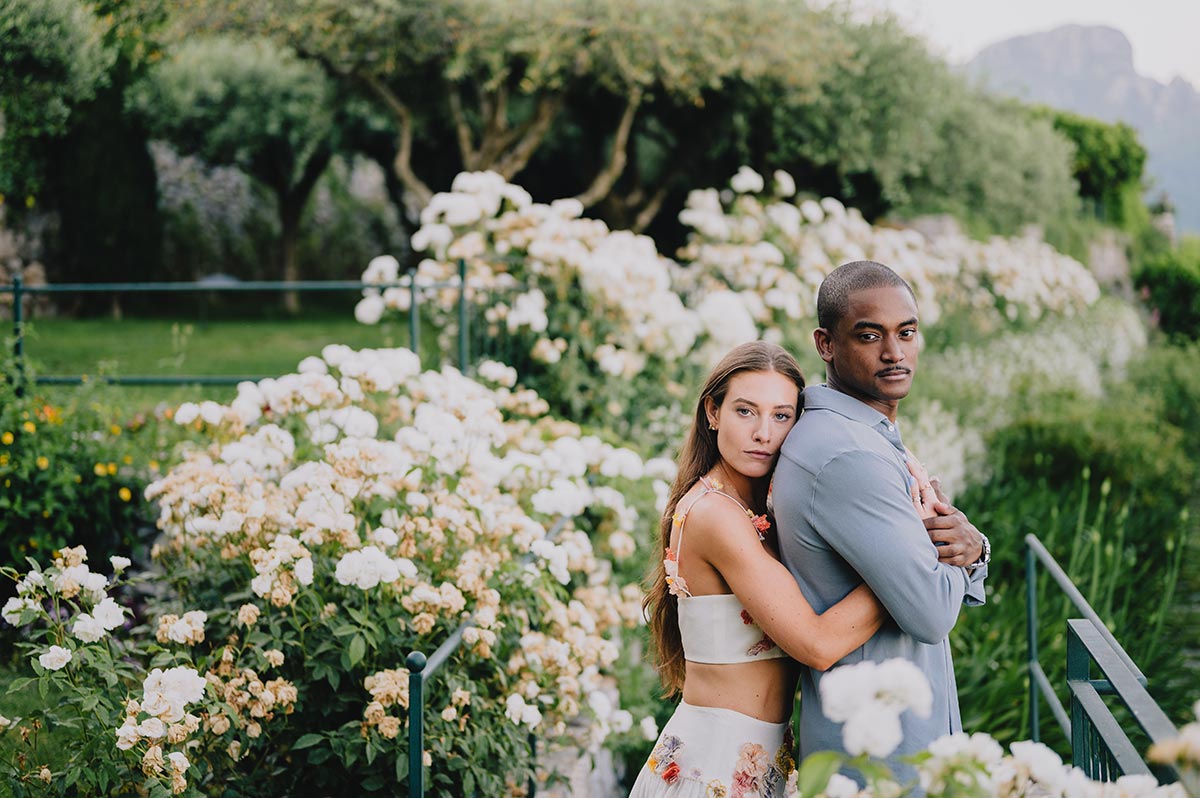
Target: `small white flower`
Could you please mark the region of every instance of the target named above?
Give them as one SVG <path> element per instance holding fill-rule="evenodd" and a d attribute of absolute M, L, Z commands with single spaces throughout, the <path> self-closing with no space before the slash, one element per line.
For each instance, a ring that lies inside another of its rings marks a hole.
<path fill-rule="evenodd" d="M 109 558 L 115 573 L 120 573 L 130 567 L 131 563 L 130 558 L 114 555 Z"/>
<path fill-rule="evenodd" d="M 788 197 L 793 196 L 796 192 L 796 186 L 795 181 L 791 175 L 787 172 L 782 170 L 776 170 L 773 175 L 775 183 L 775 191 L 778 197 Z"/>
<path fill-rule="evenodd" d="M 740 194 L 754 194 L 762 192 L 764 187 L 764 181 L 762 176 L 748 166 L 741 166 L 730 182 L 730 187 L 736 192 Z"/>
<path fill-rule="evenodd" d="M 643 738 L 648 741 L 653 741 L 657 739 L 659 732 L 655 718 L 652 716 L 647 716 L 640 722 L 639 727 Z"/>
<path fill-rule="evenodd" d="M 174 751 L 167 755 L 166 759 L 171 763 L 173 770 L 177 773 L 184 773 L 188 768 L 190 764 L 185 754 L 178 751 Z"/>

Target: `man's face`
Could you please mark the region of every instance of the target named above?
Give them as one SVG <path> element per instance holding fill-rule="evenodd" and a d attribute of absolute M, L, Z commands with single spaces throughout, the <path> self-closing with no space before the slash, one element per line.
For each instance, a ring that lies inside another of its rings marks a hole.
<path fill-rule="evenodd" d="M 831 386 L 879 410 L 894 421 L 897 403 L 909 393 L 918 360 L 919 337 L 916 305 L 910 293 L 902 286 L 880 286 L 851 293 L 848 310 L 834 330 L 818 329 L 814 335 L 818 351 L 827 364 L 828 380 Z"/>

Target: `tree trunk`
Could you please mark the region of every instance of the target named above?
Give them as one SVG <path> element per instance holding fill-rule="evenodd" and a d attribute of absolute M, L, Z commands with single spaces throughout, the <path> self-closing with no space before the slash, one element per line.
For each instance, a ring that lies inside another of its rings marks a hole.
<path fill-rule="evenodd" d="M 296 261 L 296 245 L 298 236 L 299 220 L 303 205 L 292 201 L 292 197 L 280 197 L 280 221 L 281 225 L 280 246 L 280 274 L 282 279 L 289 282 L 297 280 L 299 276 L 298 265 Z M 299 293 L 291 289 L 282 293 L 283 307 L 289 315 L 298 315 L 300 311 Z"/>
<path fill-rule="evenodd" d="M 296 253 L 301 217 L 317 181 L 326 168 L 332 156 L 330 148 L 323 146 L 311 155 L 298 182 L 292 187 L 277 192 L 281 231 L 280 240 L 280 272 L 282 279 L 289 282 L 298 280 L 300 276 L 296 257 Z M 284 309 L 292 316 L 300 313 L 299 293 L 295 291 L 284 291 L 283 296 Z"/>

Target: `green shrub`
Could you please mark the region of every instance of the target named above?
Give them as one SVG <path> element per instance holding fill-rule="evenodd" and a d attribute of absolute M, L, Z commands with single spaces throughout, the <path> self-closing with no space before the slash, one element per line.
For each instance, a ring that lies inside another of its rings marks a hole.
<path fill-rule="evenodd" d="M 1193 461 L 1200 463 L 1200 370 L 1196 369 L 1200 361 L 1200 341 L 1175 346 L 1160 346 L 1148 350 L 1145 356 L 1130 368 L 1130 379 L 1144 393 L 1156 395 L 1160 398 L 1163 417 L 1167 422 L 1183 430 L 1185 449 Z"/>
<path fill-rule="evenodd" d="M 1200 337 L 1200 242 L 1192 240 L 1175 250 L 1147 257 L 1135 277 L 1135 283 L 1142 291 L 1143 296 L 1149 304 L 1161 329 L 1169 335 L 1194 340 Z"/>
<path fill-rule="evenodd" d="M 57 391 L 53 400 L 32 385 L 20 396 L 12 379 L 0 379 L 0 528 L 0 563 L 22 566 L 27 556 L 48 556 L 50 552 L 68 544 L 83 544 L 99 558 L 136 548 L 138 527 L 145 525 L 146 511 L 142 494 L 149 475 L 157 468 L 165 442 L 159 439 L 159 426 L 153 414 L 125 411 L 119 404 L 99 395 L 93 385 L 73 391 Z M 13 375 L 12 368 L 4 368 L 5 375 Z"/>
<path fill-rule="evenodd" d="M 1117 386 L 1102 400 L 1047 396 L 1037 406 L 1030 405 L 1008 425 L 992 434 L 988 447 L 996 473 L 1031 480 L 1044 480 L 1050 491 L 1059 491 L 1075 483 L 1083 469 L 1088 469 L 1095 482 L 1110 481 L 1114 494 L 1135 503 L 1148 531 L 1175 515 L 1191 496 L 1196 483 L 1197 463 L 1188 458 L 1184 432 L 1168 422 L 1163 401 L 1156 395 L 1127 386 Z"/>

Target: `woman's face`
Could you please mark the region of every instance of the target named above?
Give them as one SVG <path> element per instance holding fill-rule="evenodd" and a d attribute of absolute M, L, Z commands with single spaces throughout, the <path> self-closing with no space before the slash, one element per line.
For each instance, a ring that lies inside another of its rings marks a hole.
<path fill-rule="evenodd" d="M 781 373 L 773 371 L 740 372 L 730 380 L 724 401 L 718 409 L 710 400 L 707 410 L 710 424 L 716 427 L 719 453 L 727 466 L 750 478 L 765 477 L 773 466 L 785 437 L 796 421 L 799 392 L 795 383 Z"/>

